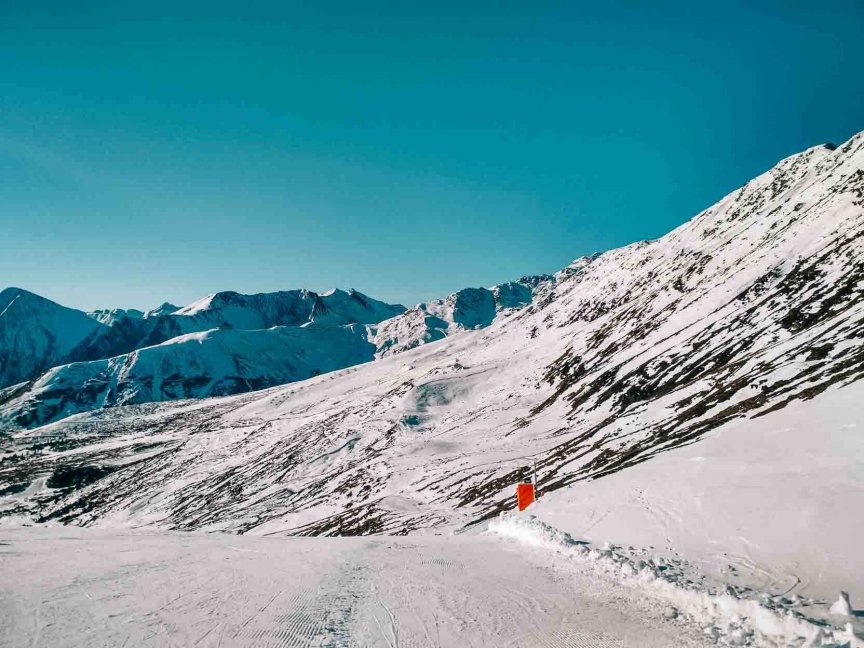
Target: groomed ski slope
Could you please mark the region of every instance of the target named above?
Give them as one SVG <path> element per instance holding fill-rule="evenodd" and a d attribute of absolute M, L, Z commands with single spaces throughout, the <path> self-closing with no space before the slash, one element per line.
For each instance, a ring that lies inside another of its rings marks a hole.
<path fill-rule="evenodd" d="M 107 534 L 93 530 L 18 529 L 3 531 L 0 548 L 4 577 L 0 586 L 1 644 L 5 646 L 373 646 L 385 648 L 424 646 L 626 647 L 659 648 L 708 645 L 695 629 L 678 627 L 663 620 L 662 611 L 627 599 L 580 575 L 564 576 L 540 562 L 544 551 L 490 534 L 458 537 L 270 538 L 216 534 Z"/>
<path fill-rule="evenodd" d="M 729 596 L 684 589 L 662 577 L 660 571 L 622 558 L 613 548 L 592 549 L 524 514 L 507 514 L 478 533 L 411 537 L 273 538 L 219 534 L 111 533 L 94 530 L 37 528 L 6 529 L 0 538 L 0 562 L 5 577 L 0 585 L 0 646 L 128 646 L 431 647 L 501 646 L 535 648 L 684 648 L 702 646 L 861 646 L 850 630 L 826 630 L 787 612 L 774 610 Z"/>

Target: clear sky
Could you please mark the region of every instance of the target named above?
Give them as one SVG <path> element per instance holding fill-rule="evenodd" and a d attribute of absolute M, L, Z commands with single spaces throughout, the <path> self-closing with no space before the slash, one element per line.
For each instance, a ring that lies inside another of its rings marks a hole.
<path fill-rule="evenodd" d="M 256 292 L 296 288 L 354 287 L 375 297 L 411 304 L 460 289 L 558 269 L 575 257 L 663 234 L 787 155 L 826 141 L 841 142 L 864 127 L 864 3 L 829 0 L 725 3 L 482 1 L 388 2 L 116 2 L 8 0 L 0 4 L 0 286 L 20 286 L 74 307 L 153 307 L 166 300 L 182 304 L 219 289 Z"/>

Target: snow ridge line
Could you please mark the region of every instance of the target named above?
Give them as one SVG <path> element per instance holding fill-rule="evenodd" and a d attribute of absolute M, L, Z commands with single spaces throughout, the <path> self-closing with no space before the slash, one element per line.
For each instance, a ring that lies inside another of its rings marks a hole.
<path fill-rule="evenodd" d="M 803 648 L 864 648 L 864 643 L 856 637 L 850 623 L 843 629 L 815 624 L 795 611 L 769 607 L 764 601 L 742 598 L 730 587 L 719 593 L 692 584 L 687 585 L 669 577 L 651 561 L 634 561 L 609 543 L 599 549 L 591 547 L 589 543 L 575 540 L 568 534 L 530 515 L 502 511 L 499 517 L 489 522 L 488 532 L 557 554 L 569 560 L 569 564 L 579 570 L 634 590 L 642 597 L 648 597 L 665 608 L 664 616 L 670 620 L 681 617 L 702 627 L 707 640 L 722 646 L 791 646 Z"/>

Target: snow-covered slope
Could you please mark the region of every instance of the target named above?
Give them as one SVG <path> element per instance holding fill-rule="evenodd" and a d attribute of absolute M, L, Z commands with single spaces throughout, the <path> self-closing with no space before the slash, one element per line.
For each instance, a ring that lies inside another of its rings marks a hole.
<path fill-rule="evenodd" d="M 737 428 L 743 468 L 750 448 L 782 447 L 787 441 L 800 470 L 801 430 L 774 443 L 746 441 L 748 435 L 783 434 L 782 414 L 842 406 L 846 425 L 864 420 L 859 381 L 864 370 L 864 137 L 860 134 L 840 148 L 817 147 L 785 160 L 663 238 L 580 259 L 564 270 L 525 307 L 476 330 L 466 330 L 397 355 L 283 387 L 217 400 L 115 408 L 16 434 L 1 460 L 0 479 L 10 490 L 2 505 L 7 517 L 91 524 L 317 535 L 418 532 L 427 528 L 467 528 L 514 507 L 513 486 L 536 465 L 541 489 L 563 502 L 579 497 L 586 482 L 600 485 L 678 448 L 693 449 L 718 466 L 730 462 L 728 446 L 712 452 L 709 442 Z M 816 473 L 824 479 L 822 493 L 841 492 L 845 507 L 823 506 L 819 524 L 848 532 L 850 511 L 864 509 L 864 483 L 856 441 L 858 430 L 814 417 L 812 434 L 827 442 L 806 445 Z M 784 455 L 760 450 L 765 472 L 777 476 L 778 490 L 752 489 L 747 519 L 768 519 L 782 500 L 785 550 L 790 557 L 814 540 L 812 535 L 796 536 L 790 518 L 796 496 L 795 477 L 783 472 Z M 735 546 L 736 516 L 717 494 L 718 479 L 692 484 L 681 469 L 681 500 L 705 488 L 713 507 L 730 518 L 716 529 L 717 552 Z M 857 564 L 849 544 L 838 543 L 820 581 L 864 596 L 862 574 L 845 568 Z M 687 518 L 668 516 L 669 528 L 688 524 Z"/>
<path fill-rule="evenodd" d="M 606 585 L 592 573 L 562 577 L 542 562 L 542 553 L 522 550 L 513 542 L 495 535 L 388 539 L 383 542 L 360 538 L 268 538 L 214 534 L 115 534 L 98 530 L 4 529 L 0 557 L 4 562 L 4 578 L 0 580 L 0 621 L 6 646 L 127 646 L 158 648 L 166 646 L 251 648 L 255 646 L 308 647 L 315 646 L 379 648 L 409 647 L 462 648 L 470 647 L 709 648 L 700 626 L 664 623 L 661 605 L 645 606 L 643 596 Z"/>
<path fill-rule="evenodd" d="M 419 304 L 394 318 L 382 322 L 370 330 L 377 349 L 375 357 L 383 357 L 408 350 L 427 343 L 436 341 L 459 331 L 488 327 L 499 315 L 509 315 L 513 309 L 519 309 L 531 303 L 534 291 L 548 287 L 554 280 L 553 276 L 526 276 L 516 282 L 509 282 L 489 288 L 466 288 L 439 300 Z"/>
<path fill-rule="evenodd" d="M 46 372 L 25 391 L 16 390 L 15 397 L 5 402 L 0 390 L 0 428 L 11 429 L 40 425 L 82 412 L 121 405 L 235 394 L 306 379 L 313 376 L 372 360 L 375 347 L 366 340 L 365 328 L 360 325 L 334 326 L 313 324 L 302 327 L 277 327 L 259 330 L 219 329 L 187 334 L 160 344 L 109 359 L 61 365 Z"/>
<path fill-rule="evenodd" d="M 8 288 L 0 292 L 0 388 L 27 380 L 47 368 L 63 360 L 78 345 L 87 338 L 97 336 L 105 327 L 82 312 L 67 308 L 25 290 L 17 288 Z"/>
<path fill-rule="evenodd" d="M 864 470 L 864 380 L 843 388 L 830 390 L 810 400 L 798 400 L 783 409 L 755 418 L 739 418 L 694 444 L 687 445 L 601 479 L 583 481 L 545 496 L 532 511 L 546 522 L 576 537 L 627 546 L 667 548 L 687 556 L 700 572 L 739 586 L 744 585 L 771 592 L 787 592 L 791 587 L 834 599 L 840 589 L 858 589 L 858 598 L 863 597 L 864 553 L 857 550 L 862 532 L 862 518 L 855 513 L 864 503 L 862 477 Z"/>

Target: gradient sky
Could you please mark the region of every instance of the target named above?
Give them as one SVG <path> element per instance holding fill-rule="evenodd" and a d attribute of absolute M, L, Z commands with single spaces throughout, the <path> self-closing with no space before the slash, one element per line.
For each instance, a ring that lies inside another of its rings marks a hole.
<path fill-rule="evenodd" d="M 857 2 L 749 2 L 745 3 L 465 2 L 112 2 L 10 0 L 0 4 L 0 284 L 20 286 L 74 307 L 153 307 L 166 300 L 182 304 L 219 289 L 256 292 L 295 288 L 354 287 L 375 297 L 411 304 L 460 289 L 558 269 L 577 256 L 661 235 L 789 154 L 826 141 L 841 142 L 864 127 L 864 4 Z"/>

